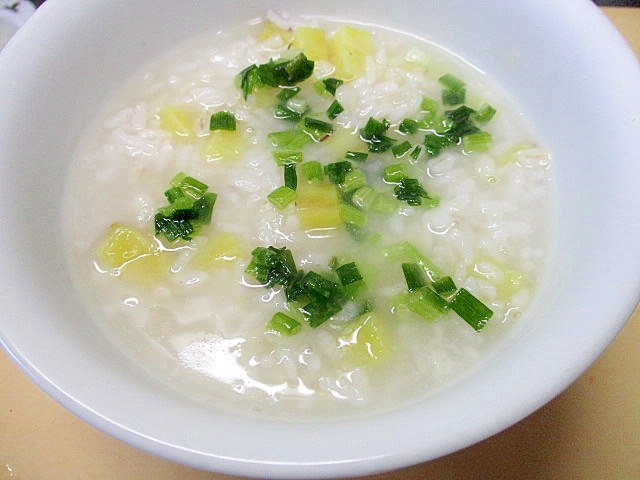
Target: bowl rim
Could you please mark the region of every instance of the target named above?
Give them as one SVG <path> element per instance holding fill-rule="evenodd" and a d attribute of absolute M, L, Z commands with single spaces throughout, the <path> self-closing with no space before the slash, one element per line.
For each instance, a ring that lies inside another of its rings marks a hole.
<path fill-rule="evenodd" d="M 328 461 L 312 457 L 303 462 L 263 459 L 259 461 L 201 451 L 164 442 L 161 437 L 110 419 L 83 398 L 86 392 L 75 393 L 60 387 L 60 383 L 40 363 L 30 361 L 34 357 L 28 346 L 8 332 L 12 330 L 0 320 L 0 344 L 30 379 L 56 401 L 90 424 L 134 446 L 177 462 L 205 469 L 213 469 L 226 473 L 259 477 L 266 474 L 275 478 L 319 478 L 371 473 L 397 468 L 424 461 L 424 445 L 417 441 L 417 435 L 429 432 L 418 431 L 412 435 L 413 444 L 403 446 L 399 437 L 397 446 L 386 453 L 365 454 L 362 449 L 359 457 Z M 546 384 L 544 391 L 534 399 L 527 396 L 525 390 L 530 378 L 521 378 L 518 372 L 511 372 L 508 379 L 523 390 L 520 394 L 514 393 L 520 406 L 511 408 L 498 422 L 472 422 L 477 412 L 473 410 L 468 411 L 460 423 L 470 426 L 463 438 L 448 437 L 437 448 L 430 444 L 432 459 L 482 440 L 489 429 L 495 433 L 511 425 L 541 406 L 559 393 L 582 373 L 606 347 L 620 330 L 640 299 L 640 257 L 636 254 L 631 257 L 629 268 L 624 277 L 627 289 L 618 298 L 619 302 L 611 316 L 614 320 L 601 330 L 597 341 L 575 335 L 578 345 L 571 366 L 563 365 L 562 375 Z M 586 14 L 579 20 L 592 26 L 596 32 L 602 32 L 606 35 L 598 48 L 613 58 L 611 64 L 629 66 L 615 81 L 629 85 L 640 84 L 640 68 L 637 60 L 622 38 L 595 6 L 589 7 L 590 1 L 560 1 L 551 11 L 557 12 Z M 61 1 L 49 0 L 23 28 L 0 56 L 0 79 L 3 68 L 11 70 L 7 65 L 21 53 L 36 35 L 46 34 L 48 21 L 70 7 Z M 379 426 L 385 425 L 391 434 L 397 425 L 412 426 L 403 417 L 403 412 L 389 412 L 375 416 Z M 376 437 L 376 431 L 361 421 L 355 419 L 348 427 L 331 424 L 335 432 L 346 432 L 351 428 L 358 427 L 370 437 Z M 469 384 L 453 387 L 463 390 L 473 383 L 473 390 L 482 391 L 493 398 L 481 384 L 485 376 L 496 373 L 491 371 L 482 373 Z M 559 356 L 551 352 L 546 359 L 539 360 L 550 369 Z M 273 422 L 263 421 L 252 427 L 267 432 Z M 640 117 L 640 92 L 630 99 Z M 640 147 L 629 144 L 629 152 L 640 160 Z M 630 227 L 630 236 L 640 240 L 640 229 Z M 541 383 L 545 376 L 545 369 L 541 368 L 534 376 Z M 310 427 L 317 428 L 317 424 L 301 428 L 307 436 L 311 434 Z M 330 441 L 329 434 L 319 432 L 319 437 L 326 442 Z M 377 440 L 377 446 L 388 445 L 389 439 Z M 444 435 L 447 426 L 439 422 L 439 432 Z M 631 131 L 636 132 L 640 120 L 636 118 L 636 126 L 627 128 Z M 551 344 L 558 346 L 554 339 L 544 339 Z M 10 303 L 5 299 L 0 303 L 6 306 Z M 18 311 L 14 304 L 8 309 Z"/>

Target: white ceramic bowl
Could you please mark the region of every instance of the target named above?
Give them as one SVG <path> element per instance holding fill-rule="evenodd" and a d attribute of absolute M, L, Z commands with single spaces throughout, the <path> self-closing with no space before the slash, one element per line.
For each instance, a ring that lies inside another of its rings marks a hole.
<path fill-rule="evenodd" d="M 603 15 L 587 0 L 394 1 L 392 9 L 386 2 L 263 0 L 244 2 L 205 0 L 77 0 L 48 0 L 0 53 L 0 266 L 0 339 L 5 349 L 34 382 L 58 402 L 94 426 L 141 449 L 196 467 L 240 475 L 281 478 L 334 477 L 378 472 L 432 459 L 475 443 L 515 423 L 560 393 L 602 353 L 636 306 L 640 291 L 640 202 L 636 201 L 640 177 L 640 70 L 637 59 Z M 222 415 L 177 395 L 141 373 L 98 331 L 75 292 L 65 259 L 59 215 L 67 164 L 85 126 L 111 88 L 127 79 L 142 63 L 191 36 L 264 14 L 268 9 L 283 9 L 293 13 L 318 14 L 381 24 L 437 41 L 485 70 L 516 97 L 554 155 L 557 196 L 557 227 L 552 266 L 530 324 L 491 358 L 478 374 L 423 402 L 404 409 L 349 421 L 317 423 L 286 423 L 250 420 Z"/>

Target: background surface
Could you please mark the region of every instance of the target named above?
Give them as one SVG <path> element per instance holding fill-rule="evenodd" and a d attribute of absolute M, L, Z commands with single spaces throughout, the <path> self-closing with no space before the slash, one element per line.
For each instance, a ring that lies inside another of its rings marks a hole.
<path fill-rule="evenodd" d="M 601 479 L 640 480 L 640 327 L 640 306 L 617 339 L 596 363 L 566 391 L 534 414 L 507 430 L 474 446 L 434 461 L 384 474 L 362 477 L 358 480 L 471 479 L 529 479 L 544 480 Z M 229 480 L 238 478 L 188 468 L 150 455 L 122 443 L 96 430 L 59 406 L 43 393 L 0 350 L 0 480 L 74 480 L 78 479 Z M 640 8 L 603 8 L 606 13 L 640 56 Z M 636 1 L 615 3 L 640 5 Z"/>

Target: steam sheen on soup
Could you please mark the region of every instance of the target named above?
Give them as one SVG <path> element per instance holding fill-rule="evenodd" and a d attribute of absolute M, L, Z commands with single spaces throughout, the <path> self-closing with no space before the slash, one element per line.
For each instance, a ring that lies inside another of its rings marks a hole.
<path fill-rule="evenodd" d="M 437 45 L 385 29 L 311 20 L 297 20 L 269 14 L 262 20 L 192 40 L 145 66 L 128 84 L 115 91 L 88 129 L 70 171 L 64 217 L 70 263 L 96 322 L 135 362 L 165 383 L 215 408 L 293 419 L 337 417 L 393 408 L 424 397 L 472 372 L 525 316 L 543 276 L 551 235 L 552 207 L 550 157 L 509 99 L 488 77 Z"/>

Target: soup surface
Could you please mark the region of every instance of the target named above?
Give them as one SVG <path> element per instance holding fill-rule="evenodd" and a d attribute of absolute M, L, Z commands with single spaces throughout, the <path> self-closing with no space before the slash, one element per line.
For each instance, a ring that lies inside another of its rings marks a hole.
<path fill-rule="evenodd" d="M 88 129 L 70 171 L 63 217 L 71 266 L 96 322 L 134 361 L 165 383 L 216 408 L 291 419 L 334 418 L 397 407 L 430 394 L 473 371 L 526 315 L 545 270 L 551 236 L 552 204 L 550 158 L 507 95 L 478 70 L 436 45 L 391 31 L 310 20 L 285 19 L 270 13 L 265 19 L 193 40 L 145 66 L 131 82 L 116 91 Z"/>

